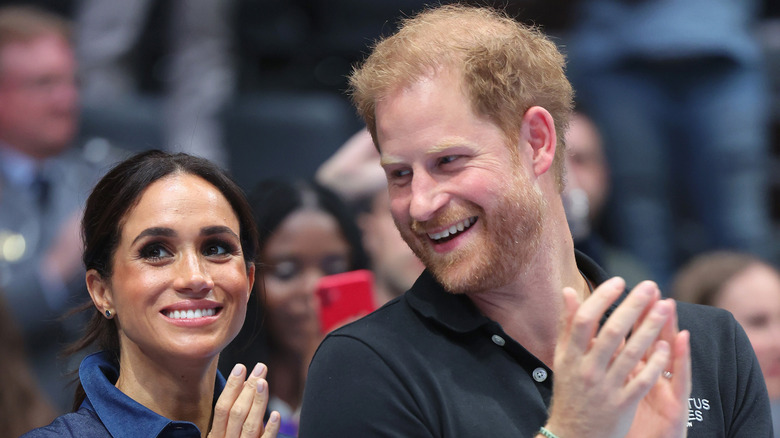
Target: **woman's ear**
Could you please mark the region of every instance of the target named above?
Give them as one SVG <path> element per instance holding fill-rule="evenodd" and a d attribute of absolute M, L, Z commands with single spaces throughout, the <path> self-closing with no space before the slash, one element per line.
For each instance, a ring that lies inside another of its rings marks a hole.
<path fill-rule="evenodd" d="M 97 309 L 103 314 L 110 318 L 115 312 L 113 298 L 111 288 L 109 282 L 105 279 L 94 269 L 89 269 L 86 274 L 86 285 L 92 300 Z"/>
<path fill-rule="evenodd" d="M 557 138 L 554 121 L 550 113 L 545 109 L 539 106 L 533 106 L 526 111 L 522 118 L 521 133 L 521 143 L 526 143 L 531 147 L 532 159 L 532 165 L 534 173 L 537 177 L 545 173 L 551 166 L 553 162 L 556 148 Z"/>
<path fill-rule="evenodd" d="M 253 287 L 256 280 L 256 267 L 255 263 L 249 263 L 247 269 L 247 274 L 249 286 L 248 290 L 249 292 L 247 295 L 247 304 L 253 290 Z"/>

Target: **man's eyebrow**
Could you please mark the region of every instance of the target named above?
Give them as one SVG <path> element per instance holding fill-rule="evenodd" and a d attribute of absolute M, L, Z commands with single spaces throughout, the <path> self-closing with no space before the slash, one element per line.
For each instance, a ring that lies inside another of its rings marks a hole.
<path fill-rule="evenodd" d="M 462 147 L 477 147 L 474 143 L 462 137 L 455 136 L 453 137 L 447 137 L 443 139 L 438 143 L 430 147 L 426 152 L 428 154 L 435 154 L 440 153 L 447 150 L 451 148 Z"/>
<path fill-rule="evenodd" d="M 147 236 L 162 237 L 173 237 L 177 235 L 177 234 L 173 229 L 164 227 L 152 227 L 144 230 L 133 240 L 133 244 L 142 238 Z"/>
<path fill-rule="evenodd" d="M 383 155 L 380 158 L 380 165 L 384 167 L 385 166 L 399 164 L 403 161 L 401 160 L 391 156 L 390 157 Z"/>
<path fill-rule="evenodd" d="M 472 143 L 460 137 L 453 137 L 449 138 L 446 138 L 436 144 L 429 147 L 425 150 L 425 155 L 434 155 L 442 152 L 454 147 L 466 146 L 467 147 L 472 145 Z M 403 162 L 403 160 L 391 156 L 387 156 L 383 154 L 380 158 L 380 165 L 383 166 L 398 164 Z"/>

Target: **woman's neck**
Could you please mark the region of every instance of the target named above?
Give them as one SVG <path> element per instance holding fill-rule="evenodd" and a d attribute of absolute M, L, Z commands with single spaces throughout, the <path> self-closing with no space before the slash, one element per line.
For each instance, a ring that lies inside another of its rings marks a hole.
<path fill-rule="evenodd" d="M 171 420 L 192 422 L 198 427 L 204 437 L 208 434 L 211 420 L 218 356 L 206 362 L 190 363 L 171 363 L 170 358 L 160 361 L 144 356 L 130 360 L 120 360 L 120 376 L 115 386 L 134 400 L 156 413 Z M 123 359 L 128 355 L 122 355 Z"/>

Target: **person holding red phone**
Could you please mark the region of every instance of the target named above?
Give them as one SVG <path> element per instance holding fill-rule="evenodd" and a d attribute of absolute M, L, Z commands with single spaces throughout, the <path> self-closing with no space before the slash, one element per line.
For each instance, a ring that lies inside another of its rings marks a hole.
<path fill-rule="evenodd" d="M 232 360 L 240 359 L 262 358 L 269 368 L 268 379 L 271 390 L 269 408 L 282 413 L 281 434 L 297 436 L 298 420 L 307 370 L 311 357 L 322 338 L 316 294 L 321 279 L 326 276 L 367 268 L 369 263 L 360 238 L 360 232 L 348 208 L 335 193 L 313 182 L 289 182 L 278 180 L 267 180 L 260 183 L 249 196 L 254 212 L 259 234 L 259 253 L 256 285 L 261 293 L 252 295 L 244 327 L 236 339 L 223 354 L 223 365 L 228 368 Z"/>

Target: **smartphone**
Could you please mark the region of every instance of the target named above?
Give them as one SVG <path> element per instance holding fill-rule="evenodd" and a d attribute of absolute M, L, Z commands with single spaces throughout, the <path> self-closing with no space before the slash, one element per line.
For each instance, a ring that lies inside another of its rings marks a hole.
<path fill-rule="evenodd" d="M 316 293 L 319 303 L 318 307 L 321 333 L 325 334 L 338 327 L 373 312 L 376 308 L 373 290 L 373 273 L 368 270 L 356 270 L 322 277 L 319 282 Z"/>

